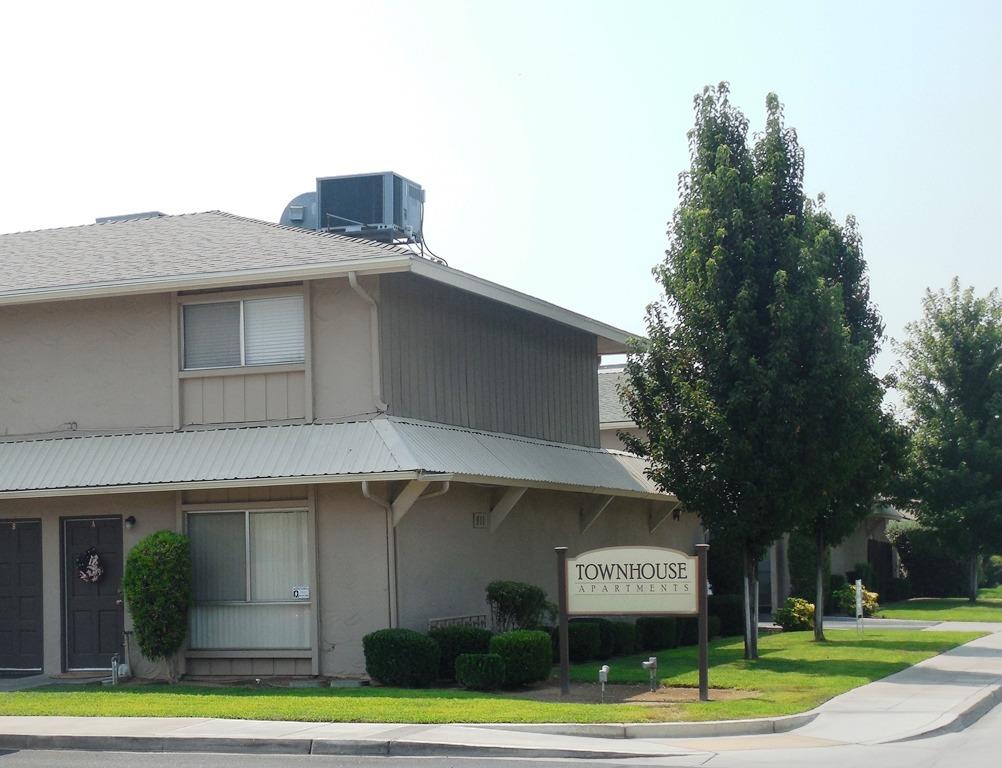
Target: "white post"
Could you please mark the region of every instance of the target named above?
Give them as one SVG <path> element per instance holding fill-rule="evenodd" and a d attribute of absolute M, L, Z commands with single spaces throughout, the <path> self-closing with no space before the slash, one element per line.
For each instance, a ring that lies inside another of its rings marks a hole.
<path fill-rule="evenodd" d="M 863 597 L 862 592 L 863 588 L 861 579 L 857 579 L 855 582 L 855 607 L 857 630 L 860 635 L 863 631 Z"/>

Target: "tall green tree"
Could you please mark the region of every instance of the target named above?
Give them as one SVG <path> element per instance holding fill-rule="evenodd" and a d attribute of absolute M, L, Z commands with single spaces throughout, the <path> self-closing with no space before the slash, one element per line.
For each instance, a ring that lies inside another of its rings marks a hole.
<path fill-rule="evenodd" d="M 970 287 L 963 290 L 955 277 L 948 290 L 927 291 L 923 303 L 923 318 L 907 326 L 907 338 L 901 346 L 904 368 L 899 384 L 909 411 L 910 442 L 905 483 L 908 498 L 921 523 L 940 532 L 944 541 L 952 542 L 958 555 L 967 558 L 969 570 L 969 600 L 976 601 L 979 557 L 1002 549 L 1002 304 L 996 289 L 979 298 Z"/>
<path fill-rule="evenodd" d="M 815 543 L 815 640 L 824 640 L 824 598 L 827 587 L 824 568 L 829 548 L 840 544 L 872 510 L 875 503 L 887 490 L 898 455 L 895 422 L 882 408 L 886 385 L 872 370 L 883 334 L 883 323 L 870 299 L 867 270 L 855 221 L 851 217 L 840 226 L 823 206 L 823 199 L 805 204 L 804 259 L 817 281 L 812 297 L 814 324 L 805 328 L 799 355 L 810 380 L 808 390 L 811 394 L 800 415 L 803 424 L 797 440 L 803 452 L 798 461 L 802 468 L 804 514 L 798 529 Z"/>
<path fill-rule="evenodd" d="M 729 102 L 727 84 L 705 89 L 695 100 L 696 125 L 689 134 L 691 168 L 680 176 L 680 203 L 669 226 L 670 239 L 665 261 L 653 270 L 664 297 L 647 308 L 648 340 L 636 346 L 628 359 L 624 403 L 633 420 L 646 432 L 646 438 L 630 440 L 630 449 L 649 458 L 651 478 L 699 516 L 712 538 L 725 538 L 741 545 L 745 577 L 745 655 L 756 657 L 757 597 L 756 565 L 772 542 L 794 526 L 802 509 L 798 435 L 807 382 L 798 356 L 803 326 L 812 324 L 814 273 L 804 267 L 801 236 L 804 213 L 802 186 L 803 155 L 793 131 L 784 128 L 779 100 L 769 95 L 767 130 L 750 150 L 747 118 Z"/>

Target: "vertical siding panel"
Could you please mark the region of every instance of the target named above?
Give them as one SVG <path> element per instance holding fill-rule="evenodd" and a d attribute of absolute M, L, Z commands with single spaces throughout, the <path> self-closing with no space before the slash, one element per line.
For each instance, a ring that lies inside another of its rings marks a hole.
<path fill-rule="evenodd" d="M 244 393 L 245 403 L 245 413 L 247 421 L 263 421 L 267 419 L 266 396 L 266 388 L 265 375 L 256 374 L 245 377 Z"/>
<path fill-rule="evenodd" d="M 245 420 L 244 395 L 244 376 L 227 376 L 222 378 L 223 398 L 223 422 L 241 422 Z"/>
<path fill-rule="evenodd" d="M 223 386 L 221 377 L 202 378 L 203 410 L 203 423 L 211 424 L 222 423 L 224 419 Z"/>
<path fill-rule="evenodd" d="M 293 419 L 302 419 L 306 417 L 305 380 L 305 375 L 301 372 L 292 372 L 286 375 L 287 379 L 288 397 L 288 418 Z"/>
<path fill-rule="evenodd" d="M 266 378 L 266 404 L 267 418 L 271 420 L 288 418 L 288 382 L 285 374 L 268 374 Z"/>
<path fill-rule="evenodd" d="M 204 423 L 202 403 L 202 388 L 200 379 L 185 379 L 181 381 L 182 401 L 182 423 L 187 424 L 199 424 Z"/>

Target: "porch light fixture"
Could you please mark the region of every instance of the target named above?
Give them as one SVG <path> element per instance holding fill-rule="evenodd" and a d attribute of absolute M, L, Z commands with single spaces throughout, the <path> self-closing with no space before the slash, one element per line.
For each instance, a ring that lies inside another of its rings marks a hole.
<path fill-rule="evenodd" d="M 130 529 L 134 527 L 136 523 L 136 518 L 132 515 L 125 518 L 124 522 L 126 529 Z"/>

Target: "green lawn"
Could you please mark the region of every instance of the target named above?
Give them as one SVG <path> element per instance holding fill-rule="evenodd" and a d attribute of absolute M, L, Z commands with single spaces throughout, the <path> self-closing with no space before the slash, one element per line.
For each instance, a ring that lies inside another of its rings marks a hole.
<path fill-rule="evenodd" d="M 918 598 L 882 606 L 878 613 L 881 618 L 910 619 L 926 621 L 977 621 L 1002 622 L 1002 587 L 979 589 L 977 602 L 972 604 L 965 598 Z"/>
<path fill-rule="evenodd" d="M 345 722 L 412 722 L 416 723 L 483 722 L 630 722 L 729 719 L 789 714 L 804 711 L 837 694 L 905 668 L 921 660 L 978 637 L 980 633 L 926 633 L 915 631 L 868 631 L 862 639 L 846 631 L 830 633 L 829 642 L 817 644 L 807 632 L 762 636 L 759 661 L 743 661 L 741 639 L 729 638 L 714 641 L 711 648 L 710 686 L 757 691 L 755 698 L 649 706 L 630 704 L 589 704 L 542 702 L 504 696 L 443 689 L 409 690 L 380 688 L 336 689 L 271 689 L 265 688 L 138 685 L 112 689 L 95 686 L 57 686 L 0 695 L 0 715 L 149 716 Z M 695 646 L 658 652 L 661 679 L 666 685 L 688 687 L 697 685 Z M 647 654 L 610 660 L 612 682 L 641 682 L 647 679 L 639 664 Z M 573 666 L 572 677 L 579 681 L 595 681 L 598 663 Z"/>

